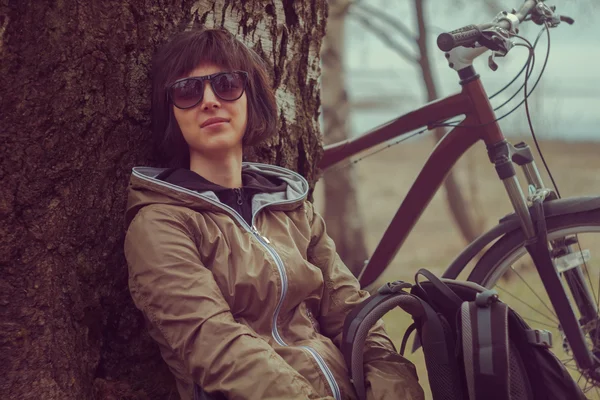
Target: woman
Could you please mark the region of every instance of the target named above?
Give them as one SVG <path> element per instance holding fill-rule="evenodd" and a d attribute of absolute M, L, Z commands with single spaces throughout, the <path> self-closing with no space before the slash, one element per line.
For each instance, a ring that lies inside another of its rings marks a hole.
<path fill-rule="evenodd" d="M 356 399 L 339 346 L 345 315 L 367 295 L 336 254 L 334 244 L 326 234 L 323 221 L 306 199 L 309 184 L 299 175 L 286 169 L 270 165 L 242 162 L 244 146 L 253 145 L 275 134 L 277 108 L 261 58 L 224 30 L 206 30 L 181 33 L 159 51 L 153 63 L 153 119 L 161 156 L 172 168 L 134 168 L 129 188 L 125 252 L 129 267 L 129 285 L 134 302 L 147 319 L 151 336 L 158 342 L 163 358 L 175 376 L 181 399 L 192 399 L 195 384 L 207 392 L 232 399 Z M 370 332 L 365 353 L 365 378 L 370 399 L 421 399 L 423 395 L 413 365 L 398 355 L 380 323 Z"/>

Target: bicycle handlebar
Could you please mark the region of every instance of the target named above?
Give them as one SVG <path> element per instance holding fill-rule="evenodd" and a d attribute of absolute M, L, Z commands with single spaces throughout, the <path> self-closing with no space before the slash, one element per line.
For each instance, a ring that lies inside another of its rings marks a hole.
<path fill-rule="evenodd" d="M 489 23 L 478 25 L 469 25 L 450 32 L 440 34 L 437 39 L 438 48 L 443 51 L 447 52 L 458 46 L 472 47 L 481 39 L 483 31 L 495 27 L 514 32 L 520 22 L 524 20 L 538 4 L 537 0 L 526 0 L 518 11 L 512 13 L 502 12 L 503 16 L 496 22 Z"/>
<path fill-rule="evenodd" d="M 449 51 L 456 47 L 461 46 L 469 47 L 477 42 L 480 38 L 483 30 L 494 25 L 490 23 L 483 25 L 468 25 L 450 32 L 443 33 L 438 36 L 437 41 L 438 48 L 443 51 Z"/>

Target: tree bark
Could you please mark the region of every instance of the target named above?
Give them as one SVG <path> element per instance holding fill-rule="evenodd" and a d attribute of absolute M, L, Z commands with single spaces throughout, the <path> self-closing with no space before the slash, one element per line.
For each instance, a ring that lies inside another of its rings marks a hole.
<path fill-rule="evenodd" d="M 131 167 L 150 163 L 150 62 L 156 47 L 172 34 L 192 26 L 223 26 L 236 34 L 268 60 L 280 110 L 280 135 L 260 148 L 248 149 L 246 159 L 274 163 L 299 171 L 314 185 L 322 145 L 318 126 L 319 94 L 319 50 L 325 28 L 326 0 L 286 1 L 247 0 L 242 2 L 219 0 L 156 2 L 137 0 L 106 0 L 47 2 L 25 0 L 0 3 L 0 178 L 0 355 L 0 391 L 2 399 L 174 399 L 178 397 L 172 378 L 144 326 L 143 318 L 131 301 L 127 285 L 127 269 L 123 253 L 125 195 Z"/>
<path fill-rule="evenodd" d="M 457 225 L 467 243 L 471 242 L 478 237 L 482 230 L 482 224 L 477 222 L 469 211 L 468 203 L 462 194 L 459 183 L 457 181 L 454 174 L 450 172 L 445 179 L 444 186 L 449 207 Z M 432 101 L 438 98 L 437 91 L 428 57 L 427 34 L 424 12 L 424 0 L 414 0 L 415 10 L 418 27 L 417 43 L 419 48 L 419 52 L 418 63 L 420 67 L 425 85 L 427 94 L 427 101 Z M 444 128 L 435 128 L 434 135 L 437 141 L 441 140 L 445 133 Z"/>
<path fill-rule="evenodd" d="M 356 188 L 354 184 L 356 180 L 353 166 L 329 170 L 323 177 L 325 194 L 325 207 L 324 216 L 328 232 L 336 244 L 338 254 L 355 276 L 359 275 L 367 258 L 367 253 L 362 230 L 362 217 L 358 205 Z M 322 80 L 323 84 L 322 97 L 322 103 L 325 139 L 327 143 L 334 143 L 348 138 L 349 103 L 344 81 L 345 77 L 343 64 L 344 30 L 346 12 L 349 2 L 344 0 L 329 1 L 329 13 L 327 25 L 327 33 L 323 41 L 322 60 Z"/>

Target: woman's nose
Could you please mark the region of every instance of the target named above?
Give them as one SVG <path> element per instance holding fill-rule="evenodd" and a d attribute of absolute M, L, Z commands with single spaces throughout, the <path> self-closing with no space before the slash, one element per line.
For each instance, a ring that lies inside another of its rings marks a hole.
<path fill-rule="evenodd" d="M 219 99 L 215 94 L 209 82 L 205 82 L 204 93 L 201 108 L 205 110 L 212 108 L 220 108 L 220 103 Z"/>

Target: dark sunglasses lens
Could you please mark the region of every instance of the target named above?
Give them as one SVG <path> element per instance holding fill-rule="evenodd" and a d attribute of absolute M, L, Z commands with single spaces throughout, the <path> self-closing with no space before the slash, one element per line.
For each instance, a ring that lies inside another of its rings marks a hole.
<path fill-rule="evenodd" d="M 240 73 L 224 73 L 212 79 L 212 86 L 215 94 L 224 100 L 235 100 L 241 97 L 245 87 L 245 75 Z"/>
<path fill-rule="evenodd" d="M 203 96 L 204 86 L 202 81 L 193 79 L 188 79 L 177 83 L 172 88 L 172 98 L 175 105 L 180 108 L 189 108 L 200 102 Z"/>

